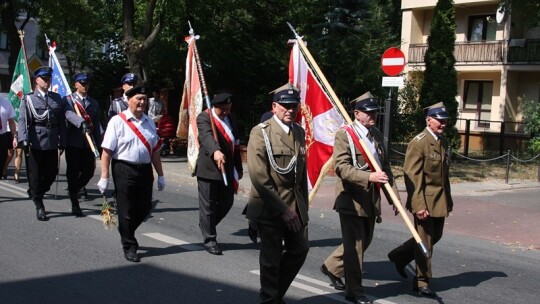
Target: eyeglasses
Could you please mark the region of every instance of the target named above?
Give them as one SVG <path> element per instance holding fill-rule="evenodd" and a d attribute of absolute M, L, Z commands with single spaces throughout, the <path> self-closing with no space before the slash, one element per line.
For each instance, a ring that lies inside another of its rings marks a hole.
<path fill-rule="evenodd" d="M 47 76 L 40 76 L 41 79 L 43 79 L 43 81 L 47 82 L 51 80 L 51 77 Z"/>
<path fill-rule="evenodd" d="M 288 110 L 295 109 L 297 109 L 299 104 L 300 103 L 278 103 L 279 105 Z"/>

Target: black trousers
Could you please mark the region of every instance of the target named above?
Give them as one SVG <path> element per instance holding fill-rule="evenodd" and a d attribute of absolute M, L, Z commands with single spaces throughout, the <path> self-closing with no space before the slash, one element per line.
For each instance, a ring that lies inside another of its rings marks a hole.
<path fill-rule="evenodd" d="M 95 156 L 89 148 L 80 148 L 67 146 L 65 152 L 66 162 L 67 166 L 66 170 L 66 174 L 68 186 L 68 191 L 70 195 L 76 195 L 84 187 L 85 187 L 93 176 L 96 166 Z"/>
<path fill-rule="evenodd" d="M 215 246 L 217 242 L 216 240 L 217 234 L 216 227 L 228 213 L 233 205 L 234 197 L 234 190 L 232 185 L 226 186 L 224 185 L 223 181 L 212 180 L 201 178 L 197 178 L 198 185 L 199 207 L 199 223 L 205 246 Z"/>
<path fill-rule="evenodd" d="M 45 193 L 49 191 L 52 184 L 53 184 L 58 173 L 58 150 L 43 150 L 31 149 L 27 161 L 27 170 L 30 193 L 33 199 L 41 200 Z"/>
<path fill-rule="evenodd" d="M 309 250 L 308 235 L 308 228 L 304 227 L 298 232 L 292 232 L 284 225 L 280 218 L 276 220 L 281 223 L 277 225 L 270 225 L 258 223 L 258 231 L 261 239 L 259 260 L 260 268 L 260 281 L 261 285 L 260 294 L 260 303 L 281 303 L 284 296 L 289 287 L 303 265 Z"/>
<path fill-rule="evenodd" d="M 6 133 L 0 135 L 0 164 L 5 164 L 7 158 L 8 150 L 13 148 L 12 143 L 12 137 L 10 132 L 6 132 Z"/>
<path fill-rule="evenodd" d="M 116 199 L 118 218 L 118 227 L 124 252 L 135 251 L 138 249 L 138 243 L 135 237 L 135 231 L 149 214 L 152 207 L 152 194 L 153 176 L 151 164 L 146 164 L 136 165 L 113 159 L 112 164 L 113 179 L 115 186 Z"/>

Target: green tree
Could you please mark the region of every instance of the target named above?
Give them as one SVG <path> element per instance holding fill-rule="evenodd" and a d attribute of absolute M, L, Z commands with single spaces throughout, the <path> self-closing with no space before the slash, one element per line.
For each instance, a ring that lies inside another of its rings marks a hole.
<path fill-rule="evenodd" d="M 424 57 L 425 64 L 424 79 L 421 87 L 419 100 L 421 108 L 428 106 L 437 102 L 443 102 L 450 114 L 446 134 L 450 144 L 454 148 L 459 148 L 460 144 L 459 134 L 455 126 L 457 115 L 458 104 L 455 98 L 457 94 L 457 73 L 454 66 L 456 61 L 453 53 L 456 36 L 455 10 L 453 0 L 439 0 L 436 5 L 432 22 L 430 34 L 428 38 L 428 48 Z M 423 122 L 425 127 L 425 118 L 421 110 L 417 115 L 418 127 Z"/>
<path fill-rule="evenodd" d="M 527 25 L 533 27 L 540 26 L 540 1 L 522 0 L 502 0 L 500 5 L 505 12 L 512 12 L 512 18 L 516 18 L 521 20 L 525 20 Z"/>
<path fill-rule="evenodd" d="M 525 127 L 525 131 L 531 135 L 531 139 L 528 146 L 529 151 L 535 154 L 540 153 L 540 103 L 534 101 L 523 96 L 522 101 L 522 105 Z"/>

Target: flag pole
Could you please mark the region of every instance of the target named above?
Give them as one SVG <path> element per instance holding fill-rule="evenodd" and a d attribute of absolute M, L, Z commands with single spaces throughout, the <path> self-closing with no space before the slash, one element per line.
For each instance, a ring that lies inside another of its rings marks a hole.
<path fill-rule="evenodd" d="M 344 108 L 339 99 L 328 82 L 310 53 L 302 39 L 291 24 L 287 22 L 288 26 L 294 34 L 300 50 L 306 57 L 306 61 L 313 69 L 316 75 L 321 81 L 324 90 L 329 94 L 330 100 L 337 109 L 339 113 L 349 125 L 353 123 L 347 112 Z M 400 202 L 399 198 L 397 197 L 389 183 L 384 183 L 383 186 L 388 199 L 389 199 L 398 210 L 405 223 L 410 231 L 425 257 L 429 257 L 430 254 L 425 245 L 421 239 L 414 226 L 407 215 L 405 210 Z M 363 139 L 359 136 L 359 141 L 365 152 L 365 155 L 373 165 L 376 172 L 381 172 L 382 170 L 378 163 L 369 149 L 366 145 Z M 325 171 L 320 171 L 324 174 Z"/>
<path fill-rule="evenodd" d="M 79 105 L 82 107 L 78 101 L 73 100 L 71 96 L 72 92 L 67 81 L 64 76 L 64 80 L 66 81 L 66 85 L 67 95 L 65 96 L 74 106 L 75 113 L 80 117 L 84 119 L 80 109 L 79 110 Z M 96 143 L 92 135 L 86 132 L 84 132 L 87 142 L 89 146 L 95 157 L 95 158 L 99 158 L 99 152 L 96 148 Z M 56 56 L 54 48 L 51 53 L 54 53 L 54 57 L 50 56 L 49 60 L 55 62 L 57 67 L 61 68 Z M 46 43 L 50 52 L 51 46 L 50 40 L 45 33 Z M 60 72 L 62 76 L 64 72 Z M 50 61 L 48 66 L 51 66 Z"/>
<path fill-rule="evenodd" d="M 193 42 L 193 47 L 196 64 L 202 90 L 205 98 L 205 102 L 207 107 L 209 111 L 209 115 L 211 127 L 214 139 L 218 143 L 219 143 L 215 126 L 214 119 L 212 113 L 212 109 L 208 93 L 203 71 L 201 64 L 199 55 L 196 43 L 196 38 Z M 225 169 L 222 165 L 221 170 L 223 179 L 225 186 L 228 186 L 227 178 L 226 176 Z M 189 32 L 190 36 L 195 37 L 194 31 L 192 27 L 190 22 L 188 20 L 188 24 L 190 28 Z"/>
<path fill-rule="evenodd" d="M 19 37 L 21 42 L 21 47 L 23 52 L 24 62 L 25 67 L 30 86 L 31 90 L 32 89 L 32 85 L 30 81 L 30 76 L 27 59 L 25 47 L 24 42 L 24 31 L 22 30 L 18 30 Z M 28 161 L 29 155 L 29 154 L 25 152 L 23 154 L 24 156 L 27 180 L 30 180 L 28 167 L 29 159 Z M 21 104 L 22 106 L 23 102 L 25 95 L 24 90 L 23 88 L 23 93 L 21 97 Z M 25 111 L 26 115 L 28 115 L 28 111 Z M 24 100 L 24 104 L 26 107 L 26 103 Z M 28 124 L 28 118 L 26 121 L 27 121 Z"/>

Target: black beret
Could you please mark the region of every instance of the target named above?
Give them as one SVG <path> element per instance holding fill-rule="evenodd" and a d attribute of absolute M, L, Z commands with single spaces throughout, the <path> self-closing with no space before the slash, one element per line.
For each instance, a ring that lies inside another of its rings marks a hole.
<path fill-rule="evenodd" d="M 137 94 L 145 94 L 147 93 L 147 89 L 143 86 L 136 86 L 126 91 L 125 94 L 129 99 Z"/>
<path fill-rule="evenodd" d="M 211 102 L 212 105 L 224 104 L 231 103 L 232 101 L 231 97 L 234 95 L 227 93 L 221 93 L 214 95 L 214 96 Z"/>

